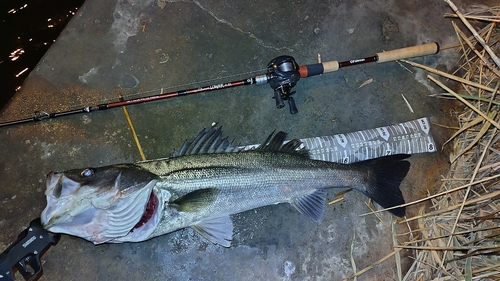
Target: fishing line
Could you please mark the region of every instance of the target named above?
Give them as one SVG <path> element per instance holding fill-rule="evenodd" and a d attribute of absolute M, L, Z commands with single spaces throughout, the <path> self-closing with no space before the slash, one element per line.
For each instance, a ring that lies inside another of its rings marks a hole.
<path fill-rule="evenodd" d="M 268 83 L 274 92 L 274 97 L 277 108 L 283 108 L 287 100 L 291 114 L 295 114 L 299 112 L 292 96 L 296 93 L 292 89 L 300 79 L 336 71 L 344 67 L 373 62 L 380 63 L 439 53 L 439 45 L 436 43 L 428 43 L 426 44 L 377 53 L 373 56 L 345 61 L 334 61 L 320 62 L 312 64 L 299 66 L 293 57 L 284 55 L 275 58 L 268 63 L 266 73 L 240 80 L 203 86 L 196 88 L 187 89 L 164 93 L 165 89 L 171 89 L 173 86 L 131 94 L 127 96 L 133 98 L 89 106 L 84 106 L 83 108 L 51 113 L 42 110 L 34 112 L 34 117 L 0 123 L 0 127 L 40 121 L 53 118 L 82 113 L 90 113 L 90 112 L 160 100 L 192 94 L 207 92 L 241 86 L 266 84 Z M 139 97 L 139 95 L 153 93 L 160 90 L 160 94 Z M 223 78 L 217 78 L 203 81 L 212 82 Z M 233 74 L 225 77 L 233 77 L 244 74 Z M 190 86 L 196 83 L 195 82 L 185 84 L 183 85 Z M 254 73 L 257 71 L 247 72 L 248 73 Z"/>
<path fill-rule="evenodd" d="M 203 80 L 196 81 L 188 83 L 181 84 L 170 86 L 166 86 L 140 92 L 134 92 L 127 94 L 122 94 L 117 98 L 104 98 L 95 102 L 96 103 L 108 103 L 117 101 L 122 100 L 133 99 L 147 96 L 147 94 L 155 93 L 164 94 L 167 90 L 174 89 L 189 87 L 196 85 L 207 83 L 211 83 L 220 80 L 227 79 L 235 77 L 242 77 L 248 75 L 265 72 L 267 69 L 261 69 L 257 70 L 239 73 L 240 74 L 234 74 L 221 77 L 214 78 Z M 76 108 L 85 106 L 85 103 L 78 104 L 74 104 L 72 107 Z"/>
<path fill-rule="evenodd" d="M 141 92 L 133 93 L 127 95 L 123 95 L 123 99 L 128 99 L 137 97 L 156 92 L 161 94 L 165 93 L 165 90 L 181 88 L 190 87 L 196 85 L 207 83 L 211 83 L 220 80 L 227 79 L 235 77 L 242 77 L 248 75 L 265 72 L 267 69 L 261 69 L 257 70 L 239 73 L 240 74 L 234 74 L 221 77 L 203 80 L 172 86 L 158 88 Z M 102 102 L 108 102 L 113 100 L 106 100 L 106 99 Z M 82 106 L 83 104 L 75 105 L 75 107 Z"/>

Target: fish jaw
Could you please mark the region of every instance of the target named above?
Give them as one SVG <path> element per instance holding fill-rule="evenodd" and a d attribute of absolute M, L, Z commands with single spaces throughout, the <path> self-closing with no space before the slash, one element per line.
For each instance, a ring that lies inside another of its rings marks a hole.
<path fill-rule="evenodd" d="M 41 218 L 42 225 L 47 229 L 55 232 L 59 232 L 63 224 L 67 222 L 73 223 L 83 223 L 78 220 L 79 219 L 86 221 L 85 215 L 78 217 L 78 215 L 84 213 L 91 208 L 91 203 L 83 198 L 78 198 L 74 196 L 66 196 L 80 189 L 81 185 L 77 182 L 72 180 L 64 175 L 64 173 L 58 173 L 50 171 L 47 176 L 47 188 L 45 192 L 47 203 L 46 208 L 42 211 Z M 77 218 L 75 222 L 72 222 L 76 216 Z"/>
<path fill-rule="evenodd" d="M 49 172 L 47 176 L 47 188 L 45 193 L 47 198 L 47 205 L 41 215 L 41 222 L 45 229 L 57 233 L 63 233 L 80 237 L 96 244 L 111 242 L 120 243 L 112 240 L 125 236 L 134 228 L 144 214 L 147 204 L 157 180 L 147 178 L 131 190 L 120 187 L 128 183 L 127 170 L 122 171 L 116 169 L 113 186 L 89 186 L 75 179 L 74 175 L 62 173 Z"/>

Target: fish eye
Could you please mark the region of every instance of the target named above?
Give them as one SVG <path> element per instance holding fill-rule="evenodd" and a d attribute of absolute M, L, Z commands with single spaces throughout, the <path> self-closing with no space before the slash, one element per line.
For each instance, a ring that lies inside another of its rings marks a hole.
<path fill-rule="evenodd" d="M 81 176 L 84 177 L 88 177 L 94 174 L 94 173 L 93 169 L 89 168 L 84 169 L 81 173 Z"/>

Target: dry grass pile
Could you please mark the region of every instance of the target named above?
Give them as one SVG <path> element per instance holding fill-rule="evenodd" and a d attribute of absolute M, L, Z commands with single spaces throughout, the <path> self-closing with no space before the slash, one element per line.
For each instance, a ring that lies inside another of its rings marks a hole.
<path fill-rule="evenodd" d="M 459 116 L 459 128 L 446 145 L 453 145 L 453 152 L 450 156 L 452 167 L 449 174 L 444 178 L 438 194 L 428 195 L 433 205 L 428 211 L 422 208 L 418 217 L 408 218 L 407 221 L 416 221 L 419 229 L 413 232 L 416 238 L 398 247 L 415 249 L 415 261 L 403 280 L 500 280 L 500 116 L 500 60 L 497 55 L 500 51 L 500 6 L 490 7 L 478 5 L 469 8 L 467 13 L 462 14 L 451 1 L 445 0 L 456 13 L 447 16 L 459 18 L 464 27 L 459 28 L 457 24 L 453 23 L 460 43 L 458 47 L 462 55 L 461 64 L 455 73 L 446 73 L 411 62 L 412 65 L 423 68 L 432 73 L 428 77 L 445 91 L 440 97 L 457 99 L 467 106 Z M 461 83 L 458 93 L 445 86 L 440 80 L 453 80 Z M 471 25 L 481 26 L 480 31 Z"/>

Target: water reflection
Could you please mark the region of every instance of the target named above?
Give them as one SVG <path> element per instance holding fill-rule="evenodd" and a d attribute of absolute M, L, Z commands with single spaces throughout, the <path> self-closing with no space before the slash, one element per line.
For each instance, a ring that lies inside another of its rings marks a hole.
<path fill-rule="evenodd" d="M 21 4 L 17 1 L 3 0 L 0 7 L 0 35 L 0 74 L 0 109 L 4 106 L 13 95 L 22 87 L 22 83 L 29 73 L 36 65 L 51 45 L 55 41 L 70 19 L 83 4 L 84 0 L 28 0 Z"/>

